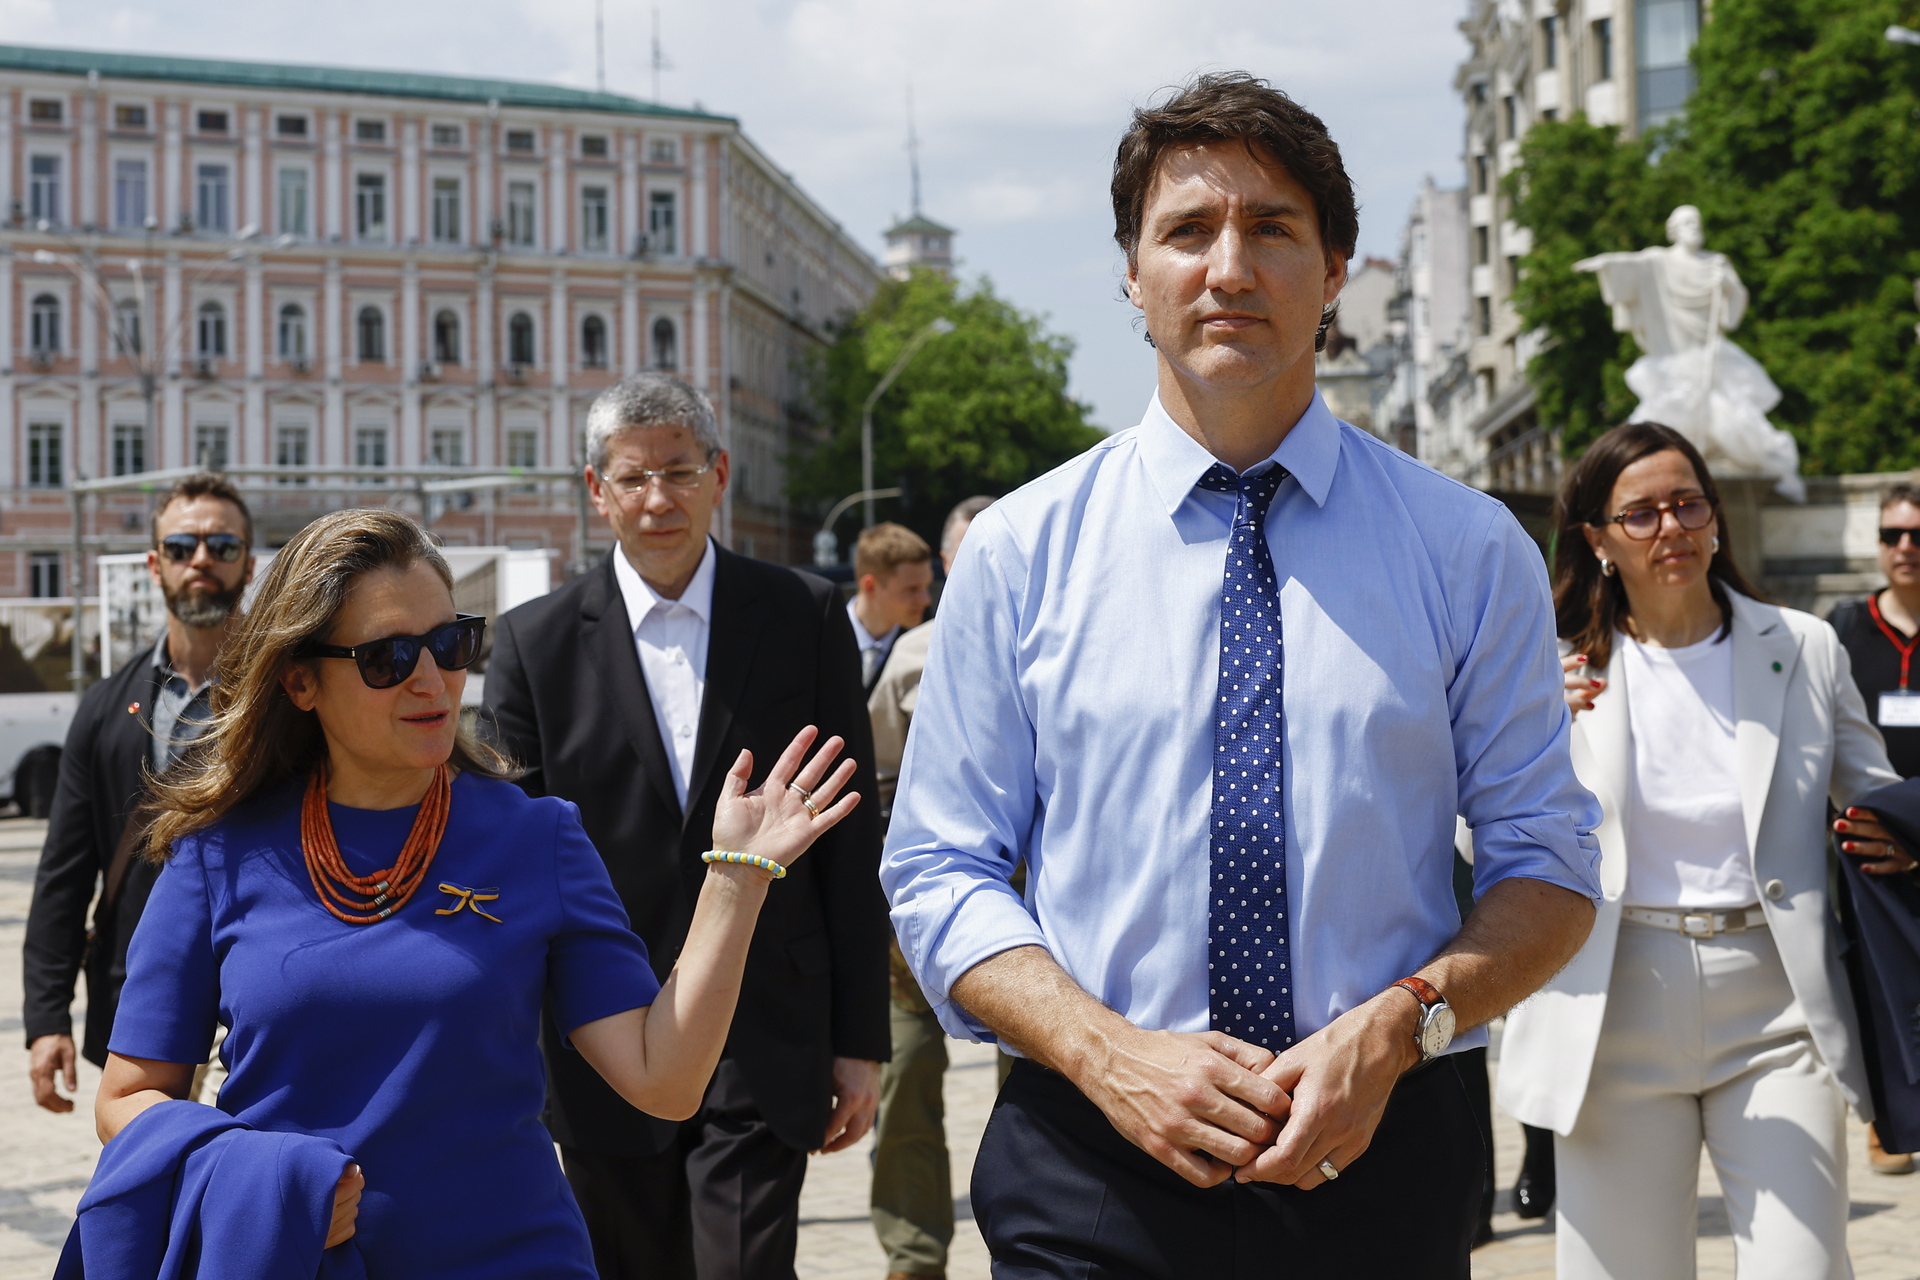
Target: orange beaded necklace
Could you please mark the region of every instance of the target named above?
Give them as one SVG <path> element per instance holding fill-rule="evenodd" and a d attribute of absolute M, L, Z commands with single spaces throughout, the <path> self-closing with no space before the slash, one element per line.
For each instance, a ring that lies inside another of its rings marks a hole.
<path fill-rule="evenodd" d="M 451 769 L 444 764 L 437 769 L 412 828 L 393 866 L 366 876 L 353 876 L 344 863 L 328 812 L 324 770 L 315 770 L 306 789 L 301 814 L 301 842 L 306 867 L 322 905 L 339 920 L 351 924 L 371 924 L 389 917 L 409 900 L 424 878 L 444 835 L 450 810 Z"/>

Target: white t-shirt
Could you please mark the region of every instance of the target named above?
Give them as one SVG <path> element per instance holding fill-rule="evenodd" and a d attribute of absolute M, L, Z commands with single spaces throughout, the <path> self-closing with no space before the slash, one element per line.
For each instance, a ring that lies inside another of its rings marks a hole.
<path fill-rule="evenodd" d="M 1633 770 L 1627 814 L 1628 866 L 1623 901 L 1628 906 L 1722 910 L 1747 906 L 1759 901 L 1746 836 L 1737 769 L 1731 640 L 1715 636 L 1682 649 L 1650 647 L 1616 634 L 1615 652 L 1623 666 L 1631 730 Z"/>

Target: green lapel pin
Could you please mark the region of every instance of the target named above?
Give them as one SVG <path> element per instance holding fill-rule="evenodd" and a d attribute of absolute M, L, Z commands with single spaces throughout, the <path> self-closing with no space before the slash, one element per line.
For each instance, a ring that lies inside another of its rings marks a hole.
<path fill-rule="evenodd" d="M 1782 670 L 1782 665 L 1779 661 L 1772 662 L 1772 670 L 1777 673 Z"/>

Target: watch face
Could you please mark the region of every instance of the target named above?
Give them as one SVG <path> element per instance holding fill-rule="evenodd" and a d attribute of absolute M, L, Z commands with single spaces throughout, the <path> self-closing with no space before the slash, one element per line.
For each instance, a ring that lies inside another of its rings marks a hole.
<path fill-rule="evenodd" d="M 1456 1021 L 1454 1011 L 1447 1005 L 1442 1003 L 1428 1008 L 1422 1019 L 1419 1035 L 1420 1048 L 1425 1058 L 1433 1058 L 1445 1052 L 1454 1036 Z"/>

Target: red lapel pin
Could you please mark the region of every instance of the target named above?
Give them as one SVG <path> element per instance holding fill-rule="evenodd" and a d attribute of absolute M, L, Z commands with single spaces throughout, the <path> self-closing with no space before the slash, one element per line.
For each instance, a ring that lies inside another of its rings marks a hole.
<path fill-rule="evenodd" d="M 131 715 L 139 713 L 140 707 L 140 703 L 136 701 L 129 704 L 127 708 L 127 713 Z"/>

